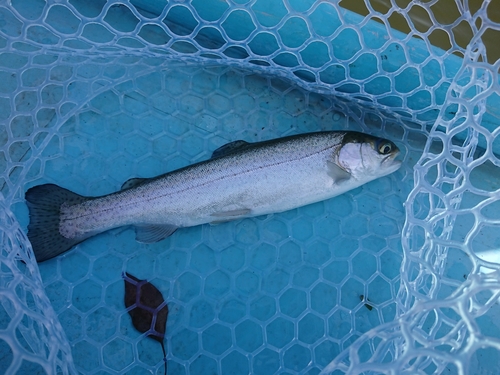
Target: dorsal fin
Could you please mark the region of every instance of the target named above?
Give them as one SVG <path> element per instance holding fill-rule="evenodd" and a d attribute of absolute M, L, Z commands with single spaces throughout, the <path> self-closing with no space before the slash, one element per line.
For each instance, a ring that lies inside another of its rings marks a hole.
<path fill-rule="evenodd" d="M 213 153 L 211 158 L 215 158 L 225 156 L 227 155 L 244 149 L 251 145 L 252 144 L 243 140 L 237 140 L 232 142 L 231 142 L 224 145 L 216 149 Z"/>

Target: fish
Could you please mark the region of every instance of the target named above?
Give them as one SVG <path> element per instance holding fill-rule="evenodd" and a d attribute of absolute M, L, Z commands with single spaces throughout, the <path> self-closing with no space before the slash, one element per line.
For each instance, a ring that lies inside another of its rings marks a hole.
<path fill-rule="evenodd" d="M 142 333 L 147 333 L 147 336 L 159 342 L 161 345 L 164 357 L 165 374 L 167 374 L 167 363 L 164 342 L 168 312 L 168 307 L 160 291 L 152 284 L 146 280 L 141 280 L 128 273 L 121 273 L 125 283 L 125 288 L 124 303 L 132 320 L 133 327 Z"/>
<path fill-rule="evenodd" d="M 403 164 L 396 158 L 400 151 L 392 141 L 360 132 L 331 130 L 309 133 L 252 143 L 240 140 L 229 143 L 214 151 L 211 158 L 167 173 L 153 178 L 133 178 L 124 183 L 120 191 L 99 197 L 85 197 L 51 183 L 32 187 L 25 193 L 30 219 L 27 236 L 31 243 L 36 260 L 40 262 L 53 258 L 67 251 L 82 241 L 111 229 L 126 226 L 134 226 L 137 242 L 152 243 L 163 240 L 180 228 L 210 223 L 215 224 L 263 215 L 282 212 L 337 196 L 373 180 L 394 172 Z"/>

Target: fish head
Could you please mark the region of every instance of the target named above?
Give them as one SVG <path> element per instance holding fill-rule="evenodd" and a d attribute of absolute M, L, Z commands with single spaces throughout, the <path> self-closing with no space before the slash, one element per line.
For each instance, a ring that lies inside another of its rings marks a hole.
<path fill-rule="evenodd" d="M 368 181 L 390 174 L 397 170 L 401 166 L 402 162 L 395 159 L 399 154 L 400 150 L 392 141 L 382 138 L 375 137 L 367 134 L 355 132 L 348 132 L 344 137 L 341 145 L 338 150 L 336 163 L 354 178 L 361 181 Z"/>

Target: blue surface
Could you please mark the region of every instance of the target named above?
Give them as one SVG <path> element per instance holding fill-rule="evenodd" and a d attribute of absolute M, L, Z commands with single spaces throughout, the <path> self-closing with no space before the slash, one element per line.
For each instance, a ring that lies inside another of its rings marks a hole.
<path fill-rule="evenodd" d="M 426 142 L 426 130 L 394 120 L 375 109 L 344 102 L 342 96 L 318 95 L 298 87 L 296 82 L 214 64 L 195 65 L 151 57 L 91 58 L 84 54 L 58 60 L 48 55 L 34 57 L 35 64 L 17 77 L 24 90 L 13 98 L 15 109 L 24 115 L 43 105 L 35 114 L 38 134 L 31 145 L 26 139 L 36 128 L 32 116 L 19 116 L 10 124 L 15 138 L 22 139 L 9 147 L 9 157 L 17 162 L 30 159 L 32 145 L 44 148 L 25 176 L 28 187 L 51 181 L 83 195 L 102 195 L 116 191 L 130 177 L 151 177 L 208 158 L 214 149 L 236 139 L 255 141 L 322 129 L 344 129 L 366 131 L 396 140 L 401 149 L 404 166 L 400 171 L 328 201 L 278 214 L 217 225 L 182 229 L 164 241 L 150 245 L 138 244 L 130 228 L 117 229 L 92 238 L 60 257 L 39 265 L 46 291 L 68 336 L 78 370 L 84 373 L 163 371 L 160 346 L 135 331 L 124 308 L 122 270 L 154 283 L 166 297 L 170 310 L 166 343 L 170 373 L 316 373 L 370 328 L 394 319 L 402 256 L 400 238 L 405 215 L 403 203 L 413 184 L 413 166 Z M 447 56 L 443 64 L 430 59 L 419 73 L 414 67 L 398 70 L 406 60 L 419 65 L 430 55 L 422 41 L 398 42 L 404 35 L 391 30 L 397 40 L 382 51 L 380 65 L 369 50 L 348 63 L 362 49 L 360 35 L 368 48 L 380 48 L 387 27 L 371 20 L 362 29 L 361 35 L 348 28 L 335 37 L 332 48 L 336 62 L 330 65 L 329 46 L 320 38 L 294 55 L 283 52 L 271 58 L 276 64 L 296 69 L 295 76 L 309 78 L 316 72 L 323 83 L 338 84 L 336 93 L 369 93 L 377 103 L 392 108 L 402 107 L 404 99 L 392 92 L 411 93 L 405 103 L 415 113 L 417 118 L 431 124 L 438 112 L 449 87 L 442 77 L 454 77 L 462 61 L 456 55 Z M 279 30 L 280 39 L 260 30 L 249 44 L 251 51 L 266 58 L 278 50 L 280 42 L 291 49 L 301 46 L 311 35 L 303 20 L 291 17 Z M 334 34 L 342 22 L 338 10 L 324 2 L 311 14 L 317 36 L 324 37 Z M 226 33 L 236 39 L 246 39 L 256 30 L 253 19 L 235 11 L 222 23 Z M 169 28 L 176 35 L 187 35 L 199 25 L 194 15 L 174 6 L 165 18 Z M 286 10 L 282 2 L 270 3 L 259 0 L 252 6 L 262 26 L 277 26 Z M 80 23 L 60 6 L 53 6 L 46 18 L 59 33 L 73 33 Z M 116 7 L 109 10 L 103 21 L 124 33 L 135 28 L 138 19 L 126 9 Z M 66 47 L 90 49 L 92 43 L 107 42 L 111 35 L 95 24 L 84 27 L 89 43 L 78 40 L 65 41 Z M 171 39 L 163 30 L 149 25 L 126 45 L 163 44 Z M 193 2 L 204 20 L 216 20 L 227 11 L 226 2 Z M 445 271 L 448 277 L 459 281 L 471 266 L 456 254 L 451 254 Z M 222 48 L 220 34 L 208 26 L 195 37 L 198 44 L 208 49 Z M 43 28 L 29 28 L 27 37 L 36 43 L 53 44 L 59 39 L 52 31 Z M 28 62 L 22 54 L 0 54 L 0 65 L 20 69 Z M 491 129 L 496 126 L 498 96 L 489 99 L 483 125 Z M 98 2 L 71 2 L 86 17 L 97 16 Z M 17 90 L 17 81 L 4 74 L 2 94 Z M 27 226 L 27 211 L 23 202 L 14 206 L 20 221 Z M 164 8 L 160 2 L 143 2 L 149 16 Z M 9 118 L 10 104 L 0 97 L 0 118 Z M 494 232 L 480 246 L 499 248 Z M 363 18 L 345 11 L 341 17 L 354 24 Z M 1 26 L 4 33 L 14 33 L 14 22 Z M 308 2 L 289 2 L 293 8 L 306 9 Z M 43 84 L 49 76 L 51 81 L 37 93 L 31 90 Z M 235 58 L 247 58 L 241 50 L 232 50 Z M 432 92 L 418 89 L 422 84 L 437 88 Z M 470 222 L 463 218 L 463 234 L 468 232 Z M 58 124 L 55 106 L 65 121 Z M 60 127 L 51 135 L 42 128 Z M 35 5 L 25 16 L 39 11 Z M 393 74 L 393 84 L 384 76 Z"/>
<path fill-rule="evenodd" d="M 279 214 L 217 225 L 181 229 L 164 241 L 150 245 L 136 243 L 132 229 L 119 229 L 91 238 L 64 255 L 39 265 L 50 298 L 72 345 L 77 368 L 87 373 L 103 365 L 116 371 L 126 370 L 133 360 L 133 340 L 138 337 L 122 305 L 123 291 L 122 270 L 151 281 L 165 294 L 170 310 L 166 342 L 170 371 L 189 362 L 189 372 L 201 366 L 215 366 L 212 358 L 223 355 L 224 371 L 234 367 L 265 374 L 284 362 L 284 370 L 307 371 L 321 365 L 318 361 L 309 362 L 317 355 L 333 354 L 372 327 L 394 316 L 391 297 L 400 276 L 394 270 L 401 261 L 400 247 L 396 245 L 402 224 L 404 196 L 397 191 L 410 189 L 409 168 L 331 200 Z M 92 99 L 63 125 L 57 142 L 50 142 L 43 152 L 51 156 L 44 164 L 44 176 L 30 183 L 55 182 L 82 194 L 99 195 L 117 190 L 123 181 L 133 176 L 149 177 L 207 158 L 215 148 L 228 141 L 242 138 L 250 141 L 321 129 L 341 128 L 362 129 L 336 110 L 329 98 L 309 94 L 285 82 L 226 68 L 181 66 L 159 69 L 118 85 Z M 138 340 L 139 359 L 148 365 L 161 369 L 161 350 L 146 340 Z M 347 323 L 336 320 L 339 311 L 356 312 Z M 374 310 L 369 311 L 360 295 L 368 295 Z M 332 335 L 336 344 L 324 342 L 324 334 Z M 241 352 L 247 356 L 237 365 L 232 359 L 240 359 Z M 346 331 L 336 330 L 336 325 L 346 325 Z M 279 93 L 273 87 L 278 85 L 287 93 Z M 416 152 L 402 145 L 405 154 Z M 25 210 L 20 219 L 27 222 Z"/>

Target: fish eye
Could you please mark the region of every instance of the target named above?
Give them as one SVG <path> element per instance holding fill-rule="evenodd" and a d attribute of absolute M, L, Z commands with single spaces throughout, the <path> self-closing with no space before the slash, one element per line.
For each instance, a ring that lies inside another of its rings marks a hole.
<path fill-rule="evenodd" d="M 382 143 L 380 143 L 378 147 L 378 152 L 383 155 L 386 155 L 392 152 L 393 148 L 391 144 L 392 143 L 386 142 Z"/>

